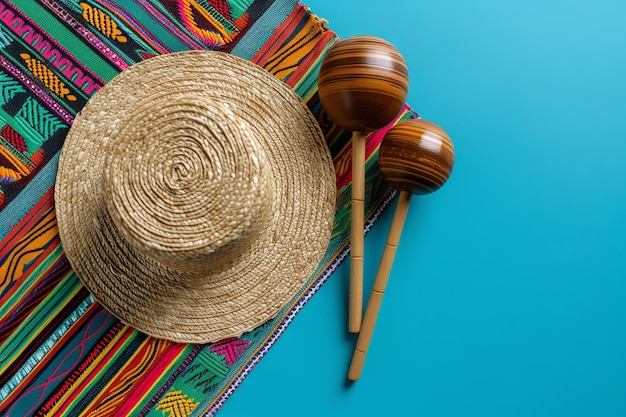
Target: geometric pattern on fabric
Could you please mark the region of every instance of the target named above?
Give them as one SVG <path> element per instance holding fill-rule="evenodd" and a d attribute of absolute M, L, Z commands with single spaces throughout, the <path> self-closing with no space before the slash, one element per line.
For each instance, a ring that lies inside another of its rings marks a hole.
<path fill-rule="evenodd" d="M 296 0 L 0 0 L 0 416 L 110 415 L 129 416 L 190 416 L 211 415 L 217 411 L 287 328 L 295 316 L 348 255 L 351 181 L 351 134 L 331 123 L 322 108 L 317 93 L 317 77 L 324 53 L 337 41 L 337 35 L 305 5 Z M 151 338 L 119 322 L 92 298 L 69 265 L 59 238 L 56 223 L 53 187 L 59 152 L 74 118 L 94 93 L 123 69 L 153 56 L 191 49 L 219 50 L 256 63 L 289 86 L 303 99 L 322 129 L 335 165 L 337 186 L 335 219 L 330 244 L 321 263 L 300 291 L 275 318 L 240 336 L 205 345 L 182 344 Z M 382 181 L 377 162 L 378 148 L 386 129 L 367 135 L 365 201 L 368 228 L 395 196 Z M 418 116 L 407 105 L 394 122 Z"/>

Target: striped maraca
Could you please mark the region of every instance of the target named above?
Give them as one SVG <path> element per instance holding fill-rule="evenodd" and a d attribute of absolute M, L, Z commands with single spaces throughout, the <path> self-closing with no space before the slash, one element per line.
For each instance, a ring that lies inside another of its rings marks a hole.
<path fill-rule="evenodd" d="M 405 61 L 397 49 L 387 41 L 373 36 L 356 36 L 339 41 L 330 48 L 322 63 L 318 81 L 318 90 L 321 103 L 329 118 L 341 128 L 352 131 L 352 192 L 350 288 L 349 309 L 349 332 L 359 332 L 362 318 L 362 286 L 364 243 L 365 145 L 365 133 L 379 129 L 393 121 L 404 105 L 408 89 L 408 72 Z"/>
<path fill-rule="evenodd" d="M 398 124 L 389 130 L 382 142 L 379 153 L 379 161 L 380 169 L 385 180 L 396 189 L 400 190 L 400 194 L 380 264 L 375 279 L 366 310 L 361 331 L 359 335 L 347 378 L 354 381 L 359 379 L 391 269 L 407 213 L 412 194 L 427 194 L 437 190 L 446 182 L 450 175 L 454 164 L 454 146 L 445 131 L 433 123 L 422 120 L 410 120 Z"/>

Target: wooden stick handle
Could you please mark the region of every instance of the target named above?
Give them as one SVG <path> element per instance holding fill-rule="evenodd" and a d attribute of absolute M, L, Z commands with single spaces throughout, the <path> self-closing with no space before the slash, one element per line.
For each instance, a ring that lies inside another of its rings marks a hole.
<path fill-rule="evenodd" d="M 403 190 L 400 194 L 387 240 L 375 279 L 366 310 L 360 333 L 357 342 L 348 374 L 350 380 L 355 381 L 359 379 L 376 322 L 384 293 L 388 280 L 410 203 L 411 193 Z"/>
<path fill-rule="evenodd" d="M 362 303 L 363 293 L 363 267 L 364 245 L 364 216 L 365 174 L 365 150 L 366 142 L 364 133 L 354 131 L 352 137 L 352 199 L 350 251 L 350 279 L 349 302 L 349 331 L 355 333 L 359 332 L 363 314 L 363 307 Z"/>

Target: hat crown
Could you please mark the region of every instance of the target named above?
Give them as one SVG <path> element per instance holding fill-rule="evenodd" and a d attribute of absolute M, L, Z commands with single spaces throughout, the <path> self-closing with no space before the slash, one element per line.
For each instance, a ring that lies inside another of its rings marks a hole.
<path fill-rule="evenodd" d="M 205 97 L 169 95 L 158 110 L 146 103 L 145 112 L 138 108 L 130 120 L 119 120 L 119 133 L 127 140 L 110 142 L 104 176 L 106 209 L 118 231 L 128 243 L 147 256 L 169 268 L 190 272 L 204 272 L 224 267 L 250 247 L 254 240 L 271 222 L 271 177 L 263 152 L 252 136 L 248 124 L 238 119 L 227 105 L 210 101 Z M 150 97 L 150 101 L 160 98 Z"/>

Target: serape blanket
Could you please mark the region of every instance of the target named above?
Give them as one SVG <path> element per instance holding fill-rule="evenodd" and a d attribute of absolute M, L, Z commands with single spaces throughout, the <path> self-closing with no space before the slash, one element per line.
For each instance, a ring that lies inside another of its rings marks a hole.
<path fill-rule="evenodd" d="M 337 40 L 337 35 L 302 3 L 291 0 L 39 0 L 0 0 L 0 416 L 49 416 L 72 415 L 107 416 L 185 416 L 214 414 L 285 330 L 301 308 L 327 280 L 349 252 L 351 136 L 326 119 L 317 95 L 317 77 L 324 52 Z M 121 323 L 97 303 L 85 289 L 65 258 L 57 231 L 53 195 L 57 163 L 62 143 L 77 113 L 100 87 L 130 65 L 150 57 L 188 49 L 204 49 L 228 52 L 254 62 L 292 87 L 315 115 L 325 135 L 335 163 L 338 187 L 335 223 L 331 242 L 322 263 L 296 297 L 272 320 L 242 336 L 204 345 L 179 344 L 147 336 Z M 385 129 L 368 136 L 366 171 L 366 208 L 368 228 L 395 195 L 382 182 L 375 159 Z M 417 117 L 407 105 L 397 120 Z"/>

